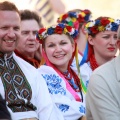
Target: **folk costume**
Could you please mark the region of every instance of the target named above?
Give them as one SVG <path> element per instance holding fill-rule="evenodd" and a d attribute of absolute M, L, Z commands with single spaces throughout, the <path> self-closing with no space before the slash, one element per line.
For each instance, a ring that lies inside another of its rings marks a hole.
<path fill-rule="evenodd" d="M 87 42 L 88 46 L 88 52 L 86 58 L 87 58 L 85 63 L 85 60 L 81 66 L 81 59 L 82 58 L 78 57 L 79 61 L 78 59 L 78 64 L 79 68 L 77 69 L 80 69 L 80 73 L 83 85 L 82 83 L 82 87 L 85 94 L 87 91 L 87 89 L 90 77 L 93 71 L 100 66 L 97 62 L 95 58 L 94 53 L 93 46 L 88 43 Z M 86 30 L 88 31 L 88 35 L 94 36 L 98 33 L 104 31 L 113 31 L 117 32 L 118 28 L 118 27 L 120 24 L 120 20 L 116 19 L 118 20 L 111 19 L 113 18 L 105 17 L 101 17 L 99 18 L 94 21 L 89 21 L 85 26 Z M 75 64 L 72 64 L 72 68 L 75 69 L 76 73 L 77 71 Z M 114 56 L 113 57 L 114 59 Z"/>
<path fill-rule="evenodd" d="M 81 118 L 85 113 L 85 105 L 84 96 L 81 90 L 81 83 L 79 78 L 76 73 L 72 70 L 70 66 L 75 54 L 75 52 L 73 52 L 73 55 L 70 61 L 69 60 L 68 68 L 65 73 L 60 71 L 49 61 L 45 52 L 43 48 L 43 56 L 46 61 L 46 65 L 42 65 L 39 69 L 39 73 L 42 75 L 46 82 L 48 87 L 49 92 L 51 95 L 52 99 L 56 105 L 63 115 L 65 120 L 77 120 Z M 64 34 L 69 35 L 74 38 L 75 38 L 77 34 L 77 30 L 76 30 L 70 26 L 61 23 L 55 26 L 52 26 L 46 29 L 47 28 L 44 28 L 40 29 L 36 36 L 37 40 L 42 44 L 47 36 L 54 34 Z"/>
<path fill-rule="evenodd" d="M 85 47 L 84 53 L 83 53 L 76 48 L 77 49 L 76 52 L 75 57 L 72 62 L 71 66 L 73 70 L 77 73 L 81 81 L 82 87 L 82 91 L 86 94 L 89 78 L 91 74 L 92 71 L 91 70 L 87 65 L 83 65 L 85 66 L 81 68 L 78 68 L 85 62 L 87 58 L 86 58 L 88 51 L 88 44 L 86 44 L 86 49 Z M 69 25 L 73 27 L 77 30 L 80 31 L 81 28 L 82 30 L 82 25 L 89 21 L 91 18 L 91 14 L 92 14 L 90 10 L 87 9 L 83 10 L 79 9 L 75 9 L 75 10 L 70 11 L 60 16 L 57 21 L 59 23 L 64 23 Z M 87 40 L 87 34 L 83 32 L 85 31 L 83 29 L 82 31 L 86 36 L 86 42 Z M 75 42 L 77 42 L 76 40 L 75 38 Z M 81 70 L 82 72 L 82 73 L 80 72 Z M 78 35 L 79 37 L 79 34 Z"/>
<path fill-rule="evenodd" d="M 26 57 L 26 56 L 22 54 L 16 49 L 14 50 L 16 51 L 14 51 L 17 56 L 18 56 L 32 65 L 36 68 L 38 68 L 40 65 L 40 61 L 34 58 L 31 59 Z"/>
<path fill-rule="evenodd" d="M 7 54 L 0 53 L 0 80 L 0 92 L 4 100 L 5 98 L 7 106 L 12 118 L 12 120 L 38 120 L 36 119 L 43 120 L 56 120 L 58 119 L 56 114 L 55 113 L 54 104 L 53 104 L 51 99 L 45 82 L 38 72 L 38 70 L 27 62 L 17 56 L 13 53 L 11 56 L 7 57 Z M 61 120 L 63 118 L 59 119 Z"/>

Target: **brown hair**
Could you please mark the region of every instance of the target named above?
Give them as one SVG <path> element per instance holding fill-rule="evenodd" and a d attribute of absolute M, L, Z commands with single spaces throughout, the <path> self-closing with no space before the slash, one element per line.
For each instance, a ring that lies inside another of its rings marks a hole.
<path fill-rule="evenodd" d="M 117 32 L 117 39 L 120 40 L 120 25 Z"/>
<path fill-rule="evenodd" d="M 25 10 L 21 10 L 20 13 L 21 21 L 25 20 L 29 20 L 33 19 L 36 20 L 36 21 L 38 24 L 40 28 L 44 26 L 42 25 L 41 21 L 41 17 L 36 13 L 38 12 L 27 10 L 28 9 Z"/>
<path fill-rule="evenodd" d="M 0 11 L 8 11 L 6 10 L 10 11 L 14 11 L 18 13 L 19 14 L 20 14 L 18 9 L 14 3 L 6 1 L 2 2 L 0 2 Z"/>

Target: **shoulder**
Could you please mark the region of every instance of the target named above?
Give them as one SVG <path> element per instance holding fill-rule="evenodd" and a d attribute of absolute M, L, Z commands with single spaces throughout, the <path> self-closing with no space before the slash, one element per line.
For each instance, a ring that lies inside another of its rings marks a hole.
<path fill-rule="evenodd" d="M 45 65 L 41 65 L 39 69 L 38 67 L 38 71 L 42 73 L 49 73 L 47 74 L 52 73 L 56 73 L 56 72 L 52 67 Z"/>
<path fill-rule="evenodd" d="M 113 59 L 110 61 L 102 65 L 93 71 L 92 75 L 96 75 L 103 76 L 105 75 L 106 77 L 106 73 L 107 74 L 115 72 L 116 59 L 117 58 Z"/>
<path fill-rule="evenodd" d="M 92 74 L 90 78 L 89 85 L 89 87 L 94 88 L 98 88 L 96 87 L 100 88 L 104 86 L 105 88 L 106 84 L 108 86 L 110 86 L 110 83 L 113 83 L 114 84 L 115 79 L 116 81 L 116 66 L 115 68 L 116 64 L 116 58 L 108 62 L 103 65 L 102 65 L 95 70 Z"/>

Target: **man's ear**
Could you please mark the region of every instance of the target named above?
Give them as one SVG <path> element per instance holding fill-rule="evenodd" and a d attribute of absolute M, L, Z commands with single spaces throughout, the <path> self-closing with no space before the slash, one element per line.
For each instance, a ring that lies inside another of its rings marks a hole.
<path fill-rule="evenodd" d="M 88 41 L 90 45 L 94 45 L 93 38 L 91 35 L 88 35 Z"/>

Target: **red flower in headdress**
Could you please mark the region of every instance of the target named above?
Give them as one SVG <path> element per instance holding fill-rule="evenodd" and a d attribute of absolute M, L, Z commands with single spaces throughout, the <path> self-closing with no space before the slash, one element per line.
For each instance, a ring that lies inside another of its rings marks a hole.
<path fill-rule="evenodd" d="M 62 17 L 62 20 L 66 19 L 68 16 L 68 14 L 64 14 Z"/>
<path fill-rule="evenodd" d="M 57 26 L 55 30 L 55 33 L 62 34 L 63 30 L 63 28 L 59 26 Z"/>
<path fill-rule="evenodd" d="M 91 14 L 90 10 L 85 9 L 85 10 L 82 11 L 86 14 Z"/>
<path fill-rule="evenodd" d="M 78 21 L 81 23 L 82 22 L 84 22 L 84 17 L 81 16 L 83 15 L 79 15 L 78 17 Z"/>
<path fill-rule="evenodd" d="M 102 18 L 101 21 L 101 25 L 105 26 L 110 23 L 110 22 L 111 21 L 106 18 Z"/>
<path fill-rule="evenodd" d="M 92 31 L 92 34 L 95 34 L 99 32 L 97 28 L 99 27 L 96 26 L 94 26 L 90 28 L 90 31 Z"/>
<path fill-rule="evenodd" d="M 72 31 L 72 27 L 70 26 L 66 26 L 66 28 L 70 33 Z"/>
<path fill-rule="evenodd" d="M 47 29 L 45 28 L 41 28 L 38 33 L 41 34 Z"/>

